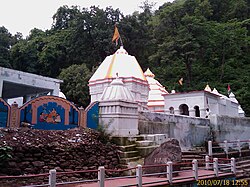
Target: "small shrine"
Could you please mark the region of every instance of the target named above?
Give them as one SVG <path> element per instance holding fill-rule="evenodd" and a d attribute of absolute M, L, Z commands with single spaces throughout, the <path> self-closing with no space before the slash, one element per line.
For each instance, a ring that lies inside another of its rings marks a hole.
<path fill-rule="evenodd" d="M 138 103 L 134 101 L 133 95 L 131 91 L 127 88 L 121 79 L 117 77 L 117 78 L 113 80 L 110 84 L 104 91 L 100 98 L 99 105 L 99 123 L 106 128 L 107 132 L 115 136 L 133 136 L 138 134 Z"/>

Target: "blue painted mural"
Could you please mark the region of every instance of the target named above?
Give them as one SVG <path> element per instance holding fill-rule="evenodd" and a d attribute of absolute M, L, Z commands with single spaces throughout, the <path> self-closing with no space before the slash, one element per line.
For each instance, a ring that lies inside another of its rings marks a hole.
<path fill-rule="evenodd" d="M 95 103 L 93 103 L 87 110 L 87 126 L 88 128 L 97 129 L 98 124 L 99 120 L 99 103 L 97 102 Z"/>
<path fill-rule="evenodd" d="M 63 130 L 78 127 L 79 123 L 79 111 L 73 104 L 66 100 L 58 97 L 52 96 L 42 96 L 31 101 L 21 108 L 20 115 L 20 121 L 23 122 L 29 123 L 31 124 L 33 128 L 37 129 L 54 130 Z"/>
<path fill-rule="evenodd" d="M 0 127 L 7 127 L 8 121 L 9 111 L 10 113 L 9 109 L 10 110 L 8 105 L 4 100 L 0 98 Z"/>

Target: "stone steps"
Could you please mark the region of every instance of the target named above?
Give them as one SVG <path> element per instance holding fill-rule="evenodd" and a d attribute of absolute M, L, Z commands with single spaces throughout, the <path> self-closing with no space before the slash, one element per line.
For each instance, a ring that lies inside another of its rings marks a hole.
<path fill-rule="evenodd" d="M 155 145 L 155 142 L 150 140 L 143 140 L 139 141 L 136 141 L 136 146 L 139 147 L 153 146 Z"/>
<path fill-rule="evenodd" d="M 126 146 L 135 144 L 136 138 L 130 137 L 120 137 L 114 136 L 113 135 L 112 140 L 116 145 L 121 146 Z"/>
<path fill-rule="evenodd" d="M 168 139 L 168 135 L 166 134 L 142 134 L 139 136 L 143 137 L 144 140 L 147 140 L 155 142 L 156 145 L 159 145 L 166 141 Z"/>
<path fill-rule="evenodd" d="M 136 144 L 132 144 L 130 145 L 118 146 L 118 149 L 121 151 L 125 152 L 132 151 L 136 150 Z"/>
<path fill-rule="evenodd" d="M 139 153 L 137 152 L 139 151 L 128 151 L 126 152 L 120 151 L 118 152 L 121 159 L 122 158 L 130 158 L 137 157 Z"/>
<path fill-rule="evenodd" d="M 136 157 L 125 158 L 121 158 L 120 160 L 120 164 L 124 164 L 122 165 L 127 164 L 130 162 L 134 162 L 142 158 L 140 156 L 136 156 Z"/>
<path fill-rule="evenodd" d="M 155 148 L 160 147 L 158 146 L 147 146 L 145 147 L 139 147 L 135 148 L 137 149 L 140 156 L 143 157 L 144 157 L 151 153 Z"/>

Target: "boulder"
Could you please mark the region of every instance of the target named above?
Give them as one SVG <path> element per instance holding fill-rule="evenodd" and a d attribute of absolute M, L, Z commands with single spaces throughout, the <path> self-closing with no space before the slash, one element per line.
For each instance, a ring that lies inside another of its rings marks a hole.
<path fill-rule="evenodd" d="M 174 163 L 176 163 L 181 162 L 182 156 L 182 154 L 180 146 L 178 140 L 174 139 L 170 139 L 168 140 L 160 145 L 161 146 L 157 148 L 152 151 L 144 160 L 144 165 L 156 165 L 165 164 L 169 161 L 171 161 Z M 153 173 L 157 173 L 166 172 L 166 166 L 161 166 L 159 167 L 148 167 L 144 169 L 144 173 L 146 174 Z M 173 166 L 173 171 L 177 171 L 181 168 L 177 166 Z"/>

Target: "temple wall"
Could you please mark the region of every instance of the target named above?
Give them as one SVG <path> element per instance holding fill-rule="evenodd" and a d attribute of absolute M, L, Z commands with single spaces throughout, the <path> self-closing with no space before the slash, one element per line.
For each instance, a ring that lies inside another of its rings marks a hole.
<path fill-rule="evenodd" d="M 209 119 L 201 118 L 197 118 L 186 116 L 175 115 L 160 113 L 140 112 L 139 115 L 139 126 L 138 126 L 140 134 L 166 134 L 170 138 L 174 138 L 178 139 L 183 150 L 188 149 L 195 146 L 204 145 L 205 141 L 210 140 L 214 140 L 218 142 L 221 142 L 225 140 L 238 140 L 236 139 L 245 140 L 250 140 L 250 118 L 244 118 L 224 116 L 211 115 Z"/>
<path fill-rule="evenodd" d="M 169 138 L 174 138 L 178 139 L 183 150 L 188 149 L 194 146 L 199 146 L 204 144 L 204 142 L 210 138 L 210 128 L 209 124 L 210 124 L 208 119 L 200 118 L 195 118 L 187 116 L 173 115 L 169 114 L 157 113 L 144 112 L 140 112 L 139 115 L 139 126 L 138 126 L 140 134 L 167 134 Z"/>
<path fill-rule="evenodd" d="M 211 127 L 212 127 L 215 133 L 215 139 L 217 142 L 221 142 L 225 140 L 236 140 L 238 139 L 242 140 L 246 140 L 250 139 L 250 135 L 249 137 L 250 131 L 250 118 L 245 118 L 233 117 L 225 116 L 212 115 L 210 118 Z"/>

